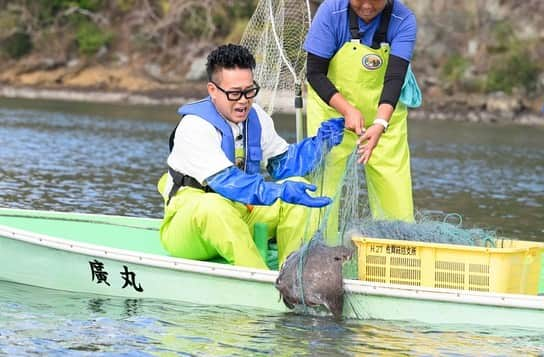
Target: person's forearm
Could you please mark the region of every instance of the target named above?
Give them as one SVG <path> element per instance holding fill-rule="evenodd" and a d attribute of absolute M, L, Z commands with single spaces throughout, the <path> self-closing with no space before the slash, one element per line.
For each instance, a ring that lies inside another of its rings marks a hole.
<path fill-rule="evenodd" d="M 335 109 L 341 114 L 345 117 L 350 113 L 348 112 L 357 108 L 352 105 L 338 92 L 330 99 L 329 105 Z M 387 103 L 383 103 L 379 105 L 377 112 L 376 118 L 381 118 L 389 121 L 394 111 L 393 106 Z"/>
<path fill-rule="evenodd" d="M 394 107 L 391 105 L 387 103 L 383 103 L 379 105 L 377 110 L 376 115 L 372 120 L 372 126 L 376 125 L 380 127 L 382 131 L 379 133 L 382 133 L 386 131 L 389 125 L 390 120 L 392 115 L 394 111 Z"/>
<path fill-rule="evenodd" d="M 378 108 L 375 119 L 377 118 L 381 118 L 389 122 L 394 110 L 393 106 L 387 103 L 383 103 L 378 106 Z"/>
<path fill-rule="evenodd" d="M 360 111 L 350 103 L 338 92 L 332 96 L 330 102 L 329 100 L 329 105 L 338 111 L 345 119 L 345 128 L 354 131 L 358 135 L 360 135 L 364 129 L 365 119 Z"/>
<path fill-rule="evenodd" d="M 331 98 L 328 104 L 339 112 L 343 117 L 349 116 L 350 111 L 356 110 L 356 108 L 351 104 L 338 92 L 331 97 Z"/>
<path fill-rule="evenodd" d="M 325 103 L 329 103 L 331 97 L 338 92 L 336 88 L 327 76 L 330 59 L 320 57 L 311 53 L 308 53 L 307 60 L 307 78 L 309 83 L 319 96 Z"/>

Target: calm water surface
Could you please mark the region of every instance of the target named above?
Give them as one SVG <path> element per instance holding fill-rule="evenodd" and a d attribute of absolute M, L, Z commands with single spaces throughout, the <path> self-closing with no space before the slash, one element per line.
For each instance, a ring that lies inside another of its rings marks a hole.
<path fill-rule="evenodd" d="M 421 356 L 437 355 L 450 356 L 536 356 L 544 353 L 544 338 L 539 332 L 520 329 L 480 328 L 472 326 L 433 326 L 410 323 L 378 321 L 346 321 L 338 322 L 333 319 L 278 313 L 246 308 L 205 306 L 163 301 L 126 299 L 73 294 L 9 283 L 0 283 L 0 354 L 13 356 L 30 355 L 78 355 L 97 354 L 209 356 L 241 356 L 288 355 L 334 356 L 373 355 L 396 356 L 400 355 Z"/>
<path fill-rule="evenodd" d="M 544 333 L 540 331 L 485 329 L 472 326 L 427 326 L 410 323 L 373 321 L 344 321 L 339 323 L 329 319 L 268 312 L 243 308 L 223 308 L 158 301 L 95 297 L 59 292 L 0 282 L 0 355 L 125 353 L 137 355 L 400 355 L 544 355 Z M 174 107 L 149 107 L 10 100 L 0 100 L 0 206 L 5 207 L 157 217 L 162 213 L 161 200 L 155 188 L 156 181 L 162 173 L 168 149 L 168 137 L 177 120 Z M 504 235 L 523 239 L 544 241 L 544 128 L 537 128 L 444 122 L 410 122 L 410 137 L 415 204 L 418 211 L 427 212 L 458 213 L 463 216 L 463 226 L 493 229 Z M 290 141 L 294 140 L 294 117 L 278 116 L 276 122 L 278 132 Z"/>

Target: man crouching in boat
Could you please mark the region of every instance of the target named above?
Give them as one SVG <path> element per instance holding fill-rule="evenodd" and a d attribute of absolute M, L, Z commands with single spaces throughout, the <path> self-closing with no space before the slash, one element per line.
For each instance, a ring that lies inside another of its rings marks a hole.
<path fill-rule="evenodd" d="M 272 119 L 261 107 L 253 102 L 260 89 L 253 77 L 255 59 L 245 47 L 231 44 L 219 46 L 207 57 L 208 91 L 209 96 L 199 101 L 182 106 L 178 111 L 182 118 L 170 138 L 170 154 L 167 160 L 169 171 L 159 180 L 158 188 L 165 201 L 165 211 L 160 233 L 162 244 L 172 256 L 205 261 L 220 255 L 230 263 L 240 266 L 268 269 L 251 238 L 255 222 L 267 223 L 269 236 L 275 236 L 278 244 L 278 259 L 280 266 L 288 254 L 300 247 L 311 207 L 323 207 L 332 202 L 329 197 L 312 197 L 307 191 L 315 191 L 315 187 L 302 178 L 315 168 L 324 154 L 341 141 L 343 135 L 344 119 L 334 119 L 323 123 L 316 136 L 290 145 L 276 133 Z M 266 170 L 276 182 L 266 182 L 260 172 L 261 163 L 267 162 Z"/>

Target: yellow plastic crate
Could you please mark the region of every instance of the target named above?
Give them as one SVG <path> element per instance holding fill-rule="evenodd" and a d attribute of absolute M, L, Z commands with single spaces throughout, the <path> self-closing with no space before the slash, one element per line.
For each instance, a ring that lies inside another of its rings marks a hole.
<path fill-rule="evenodd" d="M 544 244 L 535 242 L 500 239 L 495 240 L 495 248 L 430 243 L 362 237 L 354 237 L 353 241 L 358 249 L 358 275 L 360 280 L 396 284 L 488 292 L 527 294 L 536 295 L 538 292 L 542 255 L 544 251 Z"/>

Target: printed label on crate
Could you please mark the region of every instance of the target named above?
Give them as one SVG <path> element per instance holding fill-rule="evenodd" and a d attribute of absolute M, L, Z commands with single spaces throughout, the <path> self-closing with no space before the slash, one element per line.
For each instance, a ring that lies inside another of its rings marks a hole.
<path fill-rule="evenodd" d="M 398 245 L 386 244 L 388 245 L 374 244 L 370 244 L 370 252 L 377 254 L 386 254 L 405 255 L 409 255 L 413 256 L 417 255 L 417 247 Z"/>

